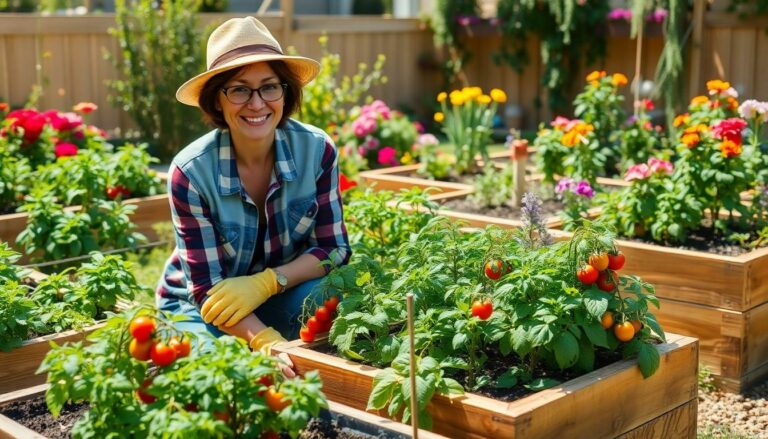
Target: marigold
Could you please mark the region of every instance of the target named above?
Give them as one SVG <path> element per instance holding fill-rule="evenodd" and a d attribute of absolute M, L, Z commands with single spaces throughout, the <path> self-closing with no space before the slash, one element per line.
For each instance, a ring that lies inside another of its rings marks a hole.
<path fill-rule="evenodd" d="M 694 148 L 700 141 L 700 137 L 698 133 L 694 132 L 695 133 L 687 133 L 683 134 L 681 138 L 681 142 L 686 145 L 689 149 Z"/>
<path fill-rule="evenodd" d="M 0 102 L 0 112 L 6 112 L 9 108 L 9 104 L 4 102 Z"/>
<path fill-rule="evenodd" d="M 689 113 L 685 113 L 679 115 L 675 117 L 673 122 L 673 126 L 677 128 L 683 125 L 687 125 L 690 121 L 690 117 Z"/>
<path fill-rule="evenodd" d="M 611 83 L 616 87 L 627 85 L 628 81 L 627 77 L 623 74 L 619 73 L 614 73 L 612 76 Z"/>
<path fill-rule="evenodd" d="M 742 145 L 731 140 L 726 139 L 721 142 L 719 146 L 721 153 L 724 158 L 730 158 L 735 157 L 741 154 L 742 150 Z"/>
<path fill-rule="evenodd" d="M 447 97 L 447 93 L 445 92 L 440 92 L 437 96 L 437 102 L 441 103 L 445 101 Z"/>
<path fill-rule="evenodd" d="M 477 103 L 482 104 L 490 104 L 492 100 L 490 96 L 483 94 L 481 94 L 475 98 Z"/>
<path fill-rule="evenodd" d="M 442 123 L 444 121 L 445 117 L 445 115 L 441 112 L 436 112 L 434 115 L 434 121 L 438 123 Z"/>
<path fill-rule="evenodd" d="M 505 103 L 507 100 L 507 96 L 505 92 L 499 89 L 495 88 L 490 91 L 490 95 L 494 102 L 501 103 Z"/>
<path fill-rule="evenodd" d="M 691 99 L 690 104 L 692 106 L 698 106 L 706 104 L 709 102 L 709 98 L 706 96 L 701 95 L 695 97 Z"/>
<path fill-rule="evenodd" d="M 587 75 L 586 80 L 588 82 L 594 82 L 606 76 L 606 72 L 604 71 L 597 71 L 597 70 L 592 72 Z"/>
<path fill-rule="evenodd" d="M 455 90 L 450 93 L 449 97 L 450 101 L 453 106 L 460 106 L 464 104 L 467 100 L 467 98 L 463 92 L 461 91 Z"/>
<path fill-rule="evenodd" d="M 713 80 L 707 81 L 706 86 L 709 91 L 710 95 L 721 93 L 727 90 L 732 86 L 729 84 L 731 83 L 717 79 Z"/>
<path fill-rule="evenodd" d="M 735 111 L 739 108 L 739 104 L 738 100 L 732 97 L 729 97 L 726 99 L 728 104 L 727 108 L 730 110 Z"/>

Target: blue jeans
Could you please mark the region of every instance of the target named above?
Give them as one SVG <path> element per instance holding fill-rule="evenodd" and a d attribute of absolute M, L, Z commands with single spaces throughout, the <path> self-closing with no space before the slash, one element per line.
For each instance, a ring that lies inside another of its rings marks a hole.
<path fill-rule="evenodd" d="M 272 297 L 253 312 L 266 326 L 272 327 L 288 340 L 297 339 L 302 324 L 299 320 L 304 303 L 306 298 L 310 297 L 310 293 L 314 286 L 318 284 L 321 278 L 307 281 Z M 204 341 L 211 338 L 205 335 L 211 335 L 217 338 L 226 334 L 215 326 L 204 322 L 197 307 L 194 303 L 174 297 L 157 297 L 157 305 L 160 310 L 177 314 L 183 314 L 187 316 L 187 320 L 175 323 L 175 327 L 180 330 L 196 334 L 204 345 L 211 344 Z M 311 310 L 322 303 L 324 297 L 320 294 L 314 294 L 306 301 Z"/>

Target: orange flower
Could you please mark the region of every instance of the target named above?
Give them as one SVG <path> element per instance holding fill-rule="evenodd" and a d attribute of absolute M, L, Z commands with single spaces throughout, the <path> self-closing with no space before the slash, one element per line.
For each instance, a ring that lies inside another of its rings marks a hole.
<path fill-rule="evenodd" d="M 583 121 L 578 123 L 574 124 L 574 126 L 562 136 L 561 141 L 562 144 L 568 147 L 574 146 L 585 139 L 588 134 L 593 131 L 594 128 L 593 125 L 584 123 Z"/>
<path fill-rule="evenodd" d="M 616 73 L 612 75 L 612 84 L 616 87 L 627 85 L 628 81 L 627 77 L 623 74 L 619 73 Z"/>
<path fill-rule="evenodd" d="M 680 115 L 679 115 L 674 118 L 673 125 L 675 127 L 679 127 L 684 124 L 686 125 L 690 122 L 690 117 L 689 113 L 685 113 Z"/>
<path fill-rule="evenodd" d="M 742 150 L 742 145 L 735 142 L 731 140 L 724 140 L 720 143 L 719 148 L 723 157 L 728 158 L 735 157 L 741 154 Z"/>
<path fill-rule="evenodd" d="M 730 110 L 734 111 L 738 109 L 739 105 L 739 104 L 738 100 L 732 97 L 727 97 L 727 99 L 726 99 L 728 104 L 727 108 Z"/>
<path fill-rule="evenodd" d="M 0 112 L 6 112 L 9 108 L 9 104 L 4 102 L 0 102 Z"/>
<path fill-rule="evenodd" d="M 709 97 L 700 95 L 695 97 L 691 99 L 690 104 L 692 106 L 699 106 L 705 104 L 709 102 Z"/>
<path fill-rule="evenodd" d="M 686 145 L 689 149 L 695 147 L 700 141 L 700 137 L 698 133 L 684 133 L 681 138 L 681 142 Z"/>
<path fill-rule="evenodd" d="M 604 71 L 599 71 L 595 70 L 597 71 L 593 71 L 587 75 L 586 80 L 588 82 L 592 82 L 597 81 L 602 78 L 606 76 L 606 72 Z"/>
<path fill-rule="evenodd" d="M 730 88 L 731 87 L 730 83 L 718 79 L 714 80 L 707 81 L 706 86 L 710 93 L 711 94 L 721 93 Z"/>

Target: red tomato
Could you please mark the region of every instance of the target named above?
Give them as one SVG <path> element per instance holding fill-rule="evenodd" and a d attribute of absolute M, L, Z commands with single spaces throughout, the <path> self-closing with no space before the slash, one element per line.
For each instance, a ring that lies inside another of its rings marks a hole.
<path fill-rule="evenodd" d="M 303 342 L 308 343 L 313 342 L 315 338 L 315 334 L 310 331 L 308 327 L 302 327 L 300 331 L 300 338 Z"/>
<path fill-rule="evenodd" d="M 321 306 L 317 308 L 315 312 L 315 316 L 320 323 L 325 323 L 330 321 L 332 317 L 331 313 L 325 306 Z"/>
<path fill-rule="evenodd" d="M 263 397 L 266 393 L 268 388 L 274 384 L 272 376 L 268 375 L 264 375 L 256 379 L 258 383 L 264 386 L 264 389 L 262 390 L 257 391 L 257 395 L 261 397 Z"/>
<path fill-rule="evenodd" d="M 598 288 L 606 292 L 614 292 L 618 285 L 618 278 L 615 272 L 611 271 L 600 272 L 597 280 L 597 284 Z"/>
<path fill-rule="evenodd" d="M 278 439 L 280 438 L 279 434 L 273 431 L 274 430 L 268 430 L 270 431 L 263 432 L 260 437 L 260 439 Z"/>
<path fill-rule="evenodd" d="M 319 333 L 325 333 L 330 331 L 333 323 L 333 319 L 331 319 L 323 323 L 322 321 L 320 324 Z"/>
<path fill-rule="evenodd" d="M 154 344 L 151 349 L 150 353 L 150 357 L 154 364 L 159 367 L 163 367 L 167 366 L 171 364 L 176 360 L 177 354 L 175 350 L 170 346 L 164 342 L 161 341 Z"/>
<path fill-rule="evenodd" d="M 340 300 L 338 296 L 334 295 L 325 300 L 324 305 L 331 313 L 335 313 Z"/>
<path fill-rule="evenodd" d="M 577 271 L 577 276 L 578 280 L 587 285 L 595 283 L 597 281 L 599 273 L 592 265 L 586 264 L 581 269 Z"/>
<path fill-rule="evenodd" d="M 129 197 L 131 195 L 131 191 L 126 187 L 120 184 L 119 184 L 114 187 L 119 191 L 119 193 L 125 198 Z"/>
<path fill-rule="evenodd" d="M 184 406 L 185 410 L 189 412 L 198 412 L 199 408 L 197 404 L 193 403 L 189 403 Z"/>
<path fill-rule="evenodd" d="M 131 321 L 129 327 L 129 331 L 133 338 L 140 342 L 144 342 L 150 339 L 153 332 L 155 331 L 156 327 L 155 321 L 151 317 L 143 316 L 139 316 Z"/>
<path fill-rule="evenodd" d="M 228 423 L 230 419 L 230 415 L 227 411 L 219 410 L 218 411 L 214 411 L 213 416 L 217 419 L 225 423 Z"/>
<path fill-rule="evenodd" d="M 492 315 L 493 309 L 493 304 L 489 301 L 483 301 L 477 300 L 473 302 L 471 310 L 472 316 L 480 318 L 482 320 L 487 320 Z"/>
<path fill-rule="evenodd" d="M 486 277 L 492 280 L 498 280 L 503 273 L 503 263 L 499 260 L 493 259 L 486 262 L 484 270 Z"/>
<path fill-rule="evenodd" d="M 313 316 L 308 319 L 306 323 L 306 327 L 310 333 L 315 334 L 321 332 L 321 326 L 322 326 L 319 320 L 314 316 Z"/>
<path fill-rule="evenodd" d="M 151 340 L 140 342 L 136 339 L 132 339 L 129 345 L 129 353 L 136 359 L 140 361 L 148 361 L 150 358 L 150 353 L 151 349 L 155 342 Z"/>
<path fill-rule="evenodd" d="M 616 254 L 608 254 L 609 262 L 608 267 L 612 270 L 619 270 L 624 266 L 625 262 L 625 255 L 620 252 Z"/>
<path fill-rule="evenodd" d="M 145 389 L 149 387 L 152 383 L 152 378 L 146 378 L 138 389 L 136 389 L 136 394 L 141 401 L 146 404 L 150 404 L 156 401 L 156 397 L 146 392 L 145 393 Z"/>
<path fill-rule="evenodd" d="M 185 337 L 180 340 L 174 335 L 169 342 L 168 345 L 176 352 L 177 358 L 182 358 L 188 356 L 191 350 L 191 342 L 189 338 Z"/>
<path fill-rule="evenodd" d="M 106 193 L 108 198 L 113 200 L 117 198 L 121 193 L 119 189 L 118 188 L 113 186 L 110 186 L 106 188 Z"/>

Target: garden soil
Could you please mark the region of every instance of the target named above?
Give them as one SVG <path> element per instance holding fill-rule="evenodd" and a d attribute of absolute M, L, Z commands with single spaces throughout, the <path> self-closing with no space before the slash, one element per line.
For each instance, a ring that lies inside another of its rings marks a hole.
<path fill-rule="evenodd" d="M 768 379 L 753 388 L 741 394 L 728 393 L 724 392 L 699 390 L 698 411 L 698 429 L 700 437 L 703 431 L 710 435 L 705 437 L 721 437 L 731 439 L 753 438 L 762 439 L 768 439 Z M 731 433 L 722 433 L 727 430 Z"/>

